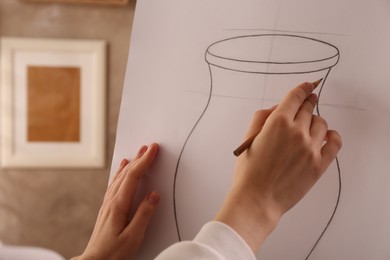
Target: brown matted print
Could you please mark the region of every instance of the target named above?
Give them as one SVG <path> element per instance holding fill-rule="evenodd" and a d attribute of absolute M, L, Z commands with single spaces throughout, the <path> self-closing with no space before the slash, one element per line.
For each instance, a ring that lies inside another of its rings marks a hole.
<path fill-rule="evenodd" d="M 29 142 L 80 142 L 80 109 L 81 69 L 77 67 L 56 67 L 34 66 L 28 66 L 27 70 L 28 92 L 27 116 L 28 120 L 27 138 Z"/>

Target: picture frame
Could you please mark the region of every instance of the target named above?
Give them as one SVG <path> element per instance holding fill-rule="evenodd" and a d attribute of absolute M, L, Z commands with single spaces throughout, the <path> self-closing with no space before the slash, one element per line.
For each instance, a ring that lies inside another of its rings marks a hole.
<path fill-rule="evenodd" d="M 22 0 L 20 1 L 26 2 L 30 2 L 49 3 L 55 3 L 74 4 L 85 4 L 104 5 L 125 5 L 129 3 L 129 1 L 127 0 Z"/>
<path fill-rule="evenodd" d="M 106 42 L 101 40 L 46 39 L 38 38 L 22 38 L 2 37 L 0 43 L 0 168 L 101 168 L 105 166 L 106 105 L 105 96 L 106 74 Z"/>

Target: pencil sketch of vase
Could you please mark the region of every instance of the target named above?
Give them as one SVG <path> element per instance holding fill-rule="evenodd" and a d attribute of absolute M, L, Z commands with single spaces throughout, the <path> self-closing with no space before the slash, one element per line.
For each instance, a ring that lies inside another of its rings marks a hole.
<path fill-rule="evenodd" d="M 241 142 L 254 111 L 272 106 L 278 103 L 285 94 L 293 87 L 305 81 L 313 82 L 323 77 L 321 85 L 316 89 L 319 97 L 332 68 L 339 62 L 339 49 L 332 44 L 316 39 L 298 35 L 278 34 L 262 34 L 235 37 L 221 40 L 210 45 L 204 56 L 209 67 L 211 83 L 208 102 L 184 144 L 177 162 L 174 184 L 174 210 L 178 239 L 183 240 L 193 239 L 203 224 L 212 219 L 222 203 L 230 185 L 235 159 L 232 152 Z M 325 223 L 321 223 L 321 227 L 313 231 L 317 237 Z M 326 209 L 327 214 L 332 209 Z"/>

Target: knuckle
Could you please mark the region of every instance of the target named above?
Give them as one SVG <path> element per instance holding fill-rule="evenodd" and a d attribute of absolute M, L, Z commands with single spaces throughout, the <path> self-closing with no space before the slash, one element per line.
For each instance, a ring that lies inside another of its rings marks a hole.
<path fill-rule="evenodd" d="M 338 138 L 336 142 L 335 142 L 339 150 L 342 148 L 342 141 L 341 137 L 339 138 Z"/>
<path fill-rule="evenodd" d="M 314 163 L 312 168 L 313 176 L 315 179 L 316 181 L 322 174 L 324 169 L 323 168 L 322 164 L 318 163 Z"/>
<path fill-rule="evenodd" d="M 301 128 L 297 127 L 296 127 L 291 130 L 291 137 L 293 141 L 294 139 L 293 145 L 299 150 L 299 154 L 301 154 L 311 163 L 314 159 L 315 161 L 316 153 L 315 146 L 313 146 L 313 141 L 309 133 Z"/>
<path fill-rule="evenodd" d="M 295 101 L 300 103 L 301 104 L 305 101 L 306 97 L 307 96 L 305 91 L 301 89 L 296 89 L 296 91 L 293 91 L 288 94 L 290 99 L 295 100 Z"/>
<path fill-rule="evenodd" d="M 258 110 L 254 112 L 252 118 L 253 120 L 257 121 L 261 119 L 265 116 L 266 112 L 265 110 Z"/>
<path fill-rule="evenodd" d="M 304 149 L 305 155 L 305 160 L 307 165 L 309 165 L 309 169 L 310 167 L 312 173 L 316 176 L 322 173 L 323 169 L 321 158 L 321 157 L 318 150 L 317 150 L 312 147 L 306 147 L 308 148 Z"/>
<path fill-rule="evenodd" d="M 333 143 L 334 143 L 339 150 L 342 148 L 342 139 L 338 132 L 331 130 L 329 132 L 332 138 Z"/>
<path fill-rule="evenodd" d="M 294 127 L 291 131 L 292 131 L 292 135 L 293 139 L 294 140 L 299 143 L 302 144 L 303 147 L 305 147 L 309 146 L 310 142 L 308 135 L 302 128 L 298 127 Z"/>
<path fill-rule="evenodd" d="M 311 113 L 313 113 L 313 111 L 315 107 L 315 103 L 312 101 L 307 99 L 305 102 L 305 109 Z"/>
<path fill-rule="evenodd" d="M 121 203 L 116 199 L 117 200 L 112 200 L 107 206 L 108 210 L 106 210 L 110 213 L 115 214 L 115 215 L 124 211 L 124 209 Z"/>
<path fill-rule="evenodd" d="M 320 124 L 323 125 L 324 128 L 328 129 L 328 125 L 327 121 L 323 118 L 319 116 L 316 116 L 317 119 Z"/>
<path fill-rule="evenodd" d="M 152 215 L 154 210 L 153 211 L 153 207 L 150 204 L 146 203 L 142 203 L 139 207 L 137 211 L 138 211 L 139 216 L 143 219 L 147 219 L 148 218 Z"/>
<path fill-rule="evenodd" d="M 277 127 L 284 128 L 290 128 L 291 126 L 291 121 L 288 115 L 284 114 L 279 114 L 278 116 L 274 118 L 274 123 Z"/>
<path fill-rule="evenodd" d="M 143 168 L 143 162 L 142 162 L 139 157 L 137 160 L 133 161 L 131 165 L 126 170 L 125 174 L 129 175 L 130 177 L 131 178 L 137 180 L 141 179 L 143 175 L 142 166 Z"/>

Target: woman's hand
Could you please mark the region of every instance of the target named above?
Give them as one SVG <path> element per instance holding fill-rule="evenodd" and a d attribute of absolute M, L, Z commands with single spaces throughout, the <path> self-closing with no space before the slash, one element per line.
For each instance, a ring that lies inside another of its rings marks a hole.
<path fill-rule="evenodd" d="M 276 108 L 259 111 L 255 114 L 245 139 L 261 130 L 249 149 L 238 158 L 235 169 L 233 185 L 216 219 L 233 227 L 247 242 L 253 251 L 257 251 L 265 239 L 277 224 L 282 215 L 300 201 L 322 175 L 336 156 L 341 147 L 341 139 L 338 133 L 328 129 L 326 121 L 320 117 L 312 114 L 317 101 L 317 96 L 312 93 L 314 86 L 310 83 L 304 83 L 292 90 L 288 94 Z"/>
<path fill-rule="evenodd" d="M 146 229 L 155 210 L 160 198 L 158 192 L 150 192 L 140 204 L 132 217 L 130 217 L 134 197 L 141 179 L 156 157 L 158 150 L 158 144 L 153 144 L 148 147 L 143 145 L 134 159 L 130 162 L 124 158 L 121 164 L 114 179 L 107 189 L 102 206 L 99 213 L 93 233 L 85 251 L 82 255 L 73 259 L 92 259 L 96 260 L 105 259 L 131 259 L 137 252 L 143 240 Z"/>

